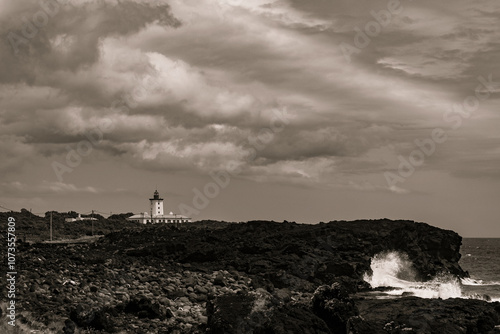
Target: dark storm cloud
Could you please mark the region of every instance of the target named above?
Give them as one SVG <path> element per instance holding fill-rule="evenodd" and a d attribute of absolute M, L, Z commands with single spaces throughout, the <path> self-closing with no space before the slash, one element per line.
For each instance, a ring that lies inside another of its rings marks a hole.
<path fill-rule="evenodd" d="M 177 27 L 181 23 L 171 15 L 168 4 L 152 5 L 143 3 L 127 2 L 116 3 L 112 4 L 104 1 L 94 1 L 81 4 L 69 2 L 65 4 L 59 3 L 55 0 L 43 2 L 32 1 L 26 2 L 16 2 L 8 0 L 8 12 L 3 12 L 0 33 L 2 40 L 1 57 L 5 60 L 0 67 L 0 77 L 2 82 L 11 83 L 25 81 L 31 83 L 38 78 L 43 84 L 45 71 L 69 70 L 73 71 L 83 65 L 88 65 L 93 63 L 98 59 L 100 40 L 108 36 L 124 36 L 138 31 L 150 23 L 156 22 L 160 25 Z M 64 47 L 63 53 L 56 47 L 62 43 Z"/>
<path fill-rule="evenodd" d="M 491 25 L 498 17 L 471 10 L 465 1 L 449 7 L 429 2 L 418 3 L 401 1 L 404 10 L 348 62 L 338 46 L 342 42 L 354 44 L 355 29 L 375 20 L 370 11 L 386 10 L 388 1 L 263 1 L 221 2 L 161 1 L 150 3 L 131 1 L 91 1 L 63 6 L 29 42 L 20 44 L 16 55 L 7 38 L 2 39 L 0 74 L 0 129 L 9 145 L 1 146 L 5 155 L 12 156 L 11 146 L 25 153 L 15 158 L 16 163 L 41 158 L 63 161 L 68 146 L 73 148 L 104 121 L 114 124 L 83 163 L 108 161 L 112 164 L 126 164 L 138 170 L 179 171 L 201 175 L 223 168 L 226 161 L 233 160 L 244 166 L 243 176 L 253 179 L 316 185 L 321 182 L 372 191 L 387 189 L 383 176 L 384 167 L 392 169 L 398 155 L 408 155 L 414 148 L 414 140 L 426 138 L 434 127 L 450 127 L 443 120 L 443 114 L 453 105 L 474 92 L 478 76 L 492 74 L 497 82 L 494 59 L 499 53 L 498 32 Z M 10 31 L 22 35 L 23 17 L 32 18 L 41 4 L 9 1 L 2 12 L 1 34 L 6 37 Z M 284 129 L 258 151 L 255 159 L 248 159 L 251 142 L 263 129 L 269 128 L 276 109 L 289 114 Z M 475 142 L 484 122 L 498 123 L 498 115 L 493 112 L 498 93 L 493 91 L 482 105 L 478 120 L 466 133 Z M 448 149 L 444 146 L 429 159 L 423 170 L 463 170 L 446 162 Z M 488 173 L 489 151 L 478 142 L 475 146 L 477 161 L 485 161 L 473 167 Z M 4 163 L 5 170 L 12 170 L 12 163 Z"/>

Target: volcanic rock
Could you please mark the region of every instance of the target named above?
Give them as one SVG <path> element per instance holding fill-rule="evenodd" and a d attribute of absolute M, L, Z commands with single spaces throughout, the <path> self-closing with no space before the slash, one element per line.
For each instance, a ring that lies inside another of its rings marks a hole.
<path fill-rule="evenodd" d="M 49 326 L 55 327 L 54 332 L 102 332 L 159 333 L 163 332 L 192 333 L 252 332 L 257 333 L 322 333 L 339 332 L 343 326 L 352 329 L 352 333 L 371 333 L 370 329 L 397 331 L 409 324 L 406 315 L 393 313 L 402 309 L 426 309 L 434 300 L 413 301 L 414 305 L 398 305 L 397 299 L 376 306 L 367 300 L 355 299 L 352 294 L 369 288 L 362 275 L 370 272 L 370 261 L 375 255 L 385 251 L 396 251 L 407 254 L 419 279 L 427 280 L 444 271 L 458 277 L 468 276 L 459 266 L 461 237 L 456 232 L 439 229 L 420 222 L 382 220 L 335 222 L 312 225 L 283 222 L 255 221 L 247 223 L 201 222 L 178 225 L 161 224 L 127 229 L 112 233 L 90 243 L 29 244 L 20 242 L 16 259 L 19 265 L 16 298 L 34 330 L 49 332 Z M 452 326 L 454 314 L 449 310 L 458 306 L 460 317 L 454 327 L 471 331 L 474 326 L 487 330 L 499 323 L 492 309 L 464 300 L 436 307 L 441 318 L 435 318 L 432 324 Z M 6 259 L 5 248 L 0 248 L 0 256 Z M 385 310 L 387 317 L 377 313 L 378 308 Z M 0 288 L 7 288 L 3 279 Z M 466 311 L 469 302 L 472 311 Z"/>
<path fill-rule="evenodd" d="M 416 297 L 406 297 L 395 299 L 361 299 L 355 301 L 363 321 L 352 322 L 349 329 L 354 333 L 371 333 L 375 334 L 398 333 L 406 333 L 433 334 L 438 333 L 449 334 L 460 333 L 475 334 L 492 332 L 500 320 L 500 303 L 489 303 L 481 300 L 455 299 L 424 299 Z"/>
<path fill-rule="evenodd" d="M 315 292 L 312 301 L 312 308 L 314 313 L 324 320 L 327 325 L 334 333 L 345 334 L 347 324 L 350 318 L 357 316 L 359 312 L 353 300 L 349 296 L 346 289 L 338 283 L 335 283 L 330 286 L 320 286 Z"/>

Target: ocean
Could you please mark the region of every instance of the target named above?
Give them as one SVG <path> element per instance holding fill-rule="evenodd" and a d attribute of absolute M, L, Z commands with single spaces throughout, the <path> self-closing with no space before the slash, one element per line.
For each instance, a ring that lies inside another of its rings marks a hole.
<path fill-rule="evenodd" d="M 389 252 L 376 255 L 371 262 L 372 275 L 365 274 L 364 278 L 373 288 L 382 287 L 392 287 L 381 292 L 372 293 L 376 298 L 396 298 L 403 295 L 411 295 L 423 298 L 459 298 L 480 299 L 490 301 L 500 301 L 500 238 L 464 238 L 462 243 L 460 264 L 463 269 L 469 272 L 470 278 L 465 278 L 460 280 L 445 274 L 440 275 L 431 281 L 427 282 L 420 282 L 416 280 L 412 265 L 406 254 L 397 252 Z"/>
<path fill-rule="evenodd" d="M 486 294 L 496 301 L 500 301 L 500 238 L 464 238 L 462 244 L 461 251 L 462 257 L 459 263 L 463 269 L 469 272 L 470 278 L 462 280 L 463 286 L 463 294 L 466 295 L 473 293 L 482 294 Z"/>

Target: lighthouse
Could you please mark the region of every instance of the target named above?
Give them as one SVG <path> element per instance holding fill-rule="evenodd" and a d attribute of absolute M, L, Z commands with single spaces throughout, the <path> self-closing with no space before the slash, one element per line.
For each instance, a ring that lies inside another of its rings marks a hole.
<path fill-rule="evenodd" d="M 164 213 L 163 198 L 160 197 L 158 190 L 155 190 L 153 197 L 149 199 L 150 203 L 150 212 L 145 212 L 133 215 L 127 218 L 127 220 L 136 222 L 144 224 L 171 223 L 186 223 L 191 222 L 191 218 L 189 217 L 171 212 L 165 215 Z"/>
<path fill-rule="evenodd" d="M 150 198 L 150 207 L 151 217 L 160 216 L 162 216 L 164 213 L 163 203 L 163 199 L 159 197 L 159 191 L 155 190 L 153 198 Z"/>

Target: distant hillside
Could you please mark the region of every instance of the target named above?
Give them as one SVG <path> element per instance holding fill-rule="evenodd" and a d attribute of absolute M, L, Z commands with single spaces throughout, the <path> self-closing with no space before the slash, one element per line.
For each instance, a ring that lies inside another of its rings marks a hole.
<path fill-rule="evenodd" d="M 8 217 L 14 217 L 16 220 L 16 235 L 18 239 L 37 242 L 42 241 L 49 240 L 50 236 L 50 211 L 45 213 L 44 217 L 31 214 L 27 209 L 21 209 L 21 212 L 0 212 L 0 221 L 6 224 Z M 76 238 L 84 236 L 92 235 L 92 221 L 87 221 L 65 222 L 65 218 L 74 218 L 78 217 L 78 213 L 74 211 L 66 212 L 62 212 L 52 211 L 52 219 L 53 239 Z M 108 219 L 96 213 L 92 216 L 98 220 L 93 222 L 94 235 L 103 235 L 112 232 L 118 231 L 124 228 L 135 227 L 139 226 L 140 224 L 127 221 L 126 218 L 134 214 L 132 213 L 113 214 Z M 91 217 L 91 215 L 82 214 L 81 217 Z M 2 232 L 3 235 L 5 229 Z"/>

